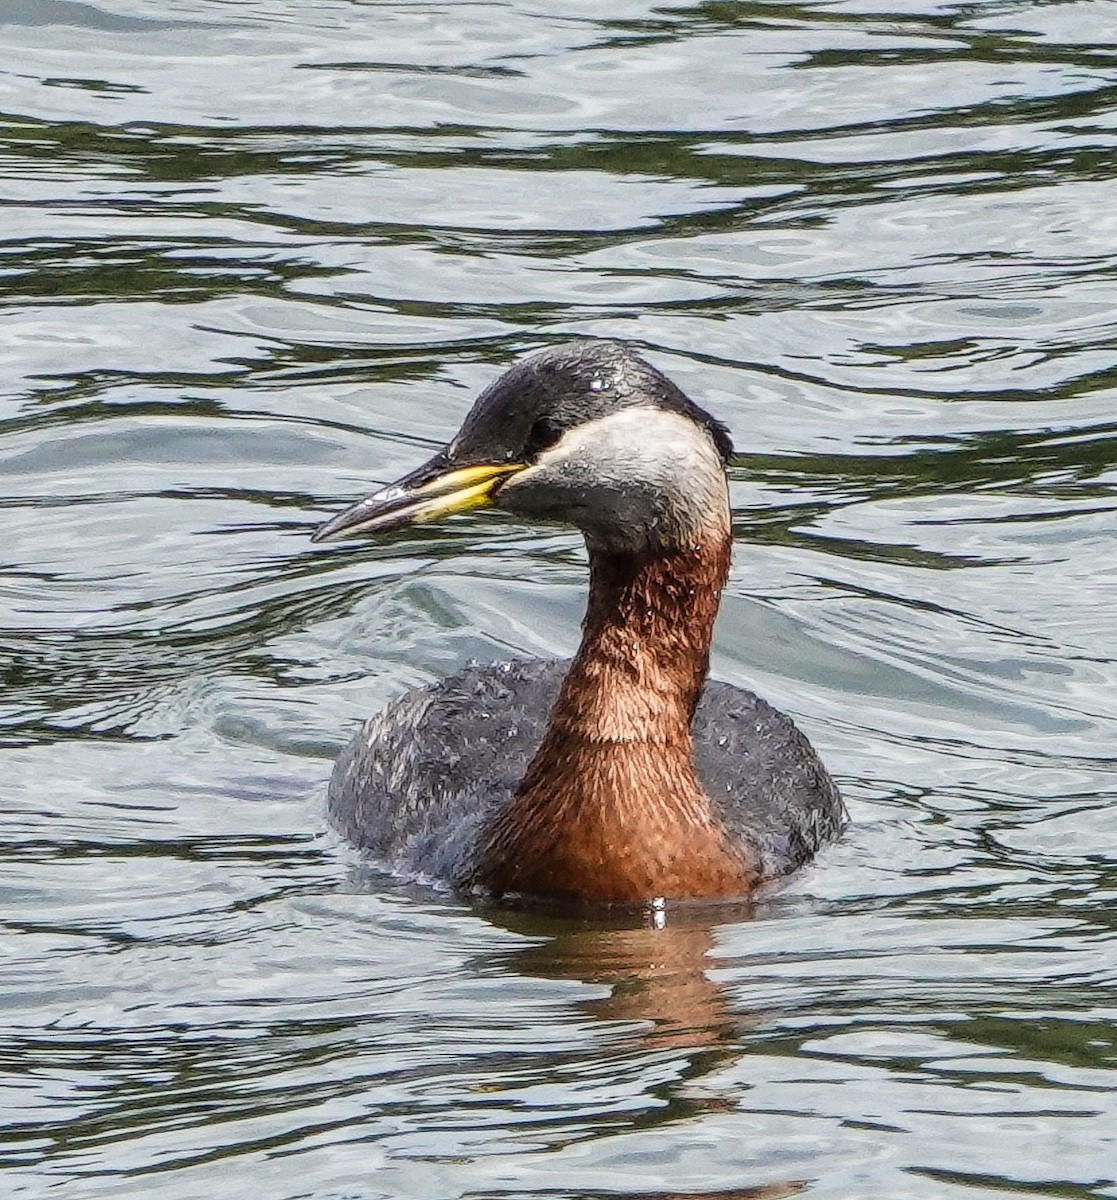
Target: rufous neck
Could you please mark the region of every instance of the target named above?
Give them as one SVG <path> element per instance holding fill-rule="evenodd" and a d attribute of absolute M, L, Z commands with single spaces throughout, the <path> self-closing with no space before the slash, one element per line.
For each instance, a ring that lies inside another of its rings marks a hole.
<path fill-rule="evenodd" d="M 494 892 L 632 903 L 657 897 L 743 896 L 755 883 L 756 865 L 740 852 L 717 821 L 693 768 L 690 722 L 706 674 L 712 629 L 729 562 L 729 535 L 689 547 L 653 553 L 591 553 L 591 588 L 582 643 L 553 707 L 548 728 L 520 786 L 491 823 L 483 843 L 476 880 Z"/>
<path fill-rule="evenodd" d="M 687 730 L 707 671 L 714 623 L 729 566 L 730 538 L 718 533 L 687 547 L 618 552 L 590 548 L 590 587 L 582 640 L 552 714 L 552 734 L 572 736 L 592 742 L 677 742 L 681 728 Z"/>

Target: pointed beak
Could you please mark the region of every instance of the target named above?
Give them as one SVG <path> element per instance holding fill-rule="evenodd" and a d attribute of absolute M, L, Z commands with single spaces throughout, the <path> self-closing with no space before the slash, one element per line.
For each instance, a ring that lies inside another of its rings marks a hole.
<path fill-rule="evenodd" d="M 371 494 L 320 526 L 311 537 L 314 542 L 338 540 L 347 537 L 377 535 L 488 506 L 496 489 L 509 476 L 523 470 L 526 464 L 484 464 L 457 468 L 449 467 L 437 457 L 398 482 Z"/>

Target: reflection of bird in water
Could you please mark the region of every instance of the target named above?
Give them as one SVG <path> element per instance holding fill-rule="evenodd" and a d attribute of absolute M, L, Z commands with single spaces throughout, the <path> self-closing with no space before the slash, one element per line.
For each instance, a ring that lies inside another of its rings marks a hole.
<path fill-rule="evenodd" d="M 611 1097 L 624 1087 L 629 1125 L 656 1143 L 682 1122 L 689 1126 L 713 1114 L 712 1125 L 693 1128 L 724 1131 L 728 1128 L 717 1114 L 735 1113 L 748 1103 L 737 1066 L 750 1031 L 760 1022 L 760 1015 L 738 1010 L 723 981 L 710 975 L 709 967 L 737 969 L 742 980 L 754 975 L 755 965 L 710 956 L 717 941 L 708 906 L 680 907 L 675 920 L 661 928 L 645 914 L 608 912 L 582 914 L 577 921 L 534 908 L 491 912 L 491 919 L 501 927 L 533 940 L 528 946 L 486 957 L 484 973 L 579 981 L 593 986 L 594 995 L 574 1000 L 577 1010 L 606 1025 L 588 1050 L 584 1068 L 586 1083 L 608 1079 Z M 638 1200 L 770 1200 L 802 1194 L 807 1184 L 794 1179 L 720 1190 L 642 1190 L 633 1176 L 624 1194 Z M 763 1179 L 773 1166 L 765 1147 L 745 1144 L 737 1177 L 745 1170 Z M 614 1134 L 615 1109 L 609 1105 L 597 1125 L 587 1110 L 578 1123 L 589 1137 Z M 581 1081 L 579 1061 L 563 1049 L 555 1074 Z M 717 919 L 747 920 L 753 913 L 747 902 L 716 908 Z M 572 1196 L 605 1194 L 570 1190 Z M 758 1156 L 752 1167 L 745 1165 L 755 1150 Z M 749 989 L 733 987 L 742 1000 Z"/>
<path fill-rule="evenodd" d="M 503 928 L 540 940 L 516 952 L 512 961 L 516 972 L 549 979 L 569 979 L 608 987 L 607 995 L 579 1001 L 578 1008 L 598 1019 L 611 1022 L 640 1023 L 630 1040 L 647 1048 L 694 1050 L 695 1074 L 704 1074 L 740 1055 L 739 1036 L 753 1019 L 732 1010 L 721 987 L 706 973 L 715 939 L 706 908 L 679 911 L 677 919 L 660 927 L 633 913 L 626 922 L 611 913 L 600 921 L 562 919 L 560 915 L 534 909 L 493 914 L 493 920 Z M 719 921 L 729 915 L 743 921 L 752 917 L 747 902 L 717 909 Z"/>
<path fill-rule="evenodd" d="M 590 592 L 581 645 L 572 663 L 524 660 L 474 667 L 398 698 L 365 725 L 335 766 L 330 788 L 330 814 L 348 838 L 399 873 L 447 881 L 460 890 L 609 902 L 738 897 L 804 863 L 842 828 L 845 813 L 836 789 L 809 743 L 789 718 L 746 690 L 705 681 L 713 625 L 729 566 L 731 535 L 725 467 L 732 449 L 727 430 L 650 365 L 619 343 L 580 341 L 549 349 L 514 366 L 483 393 L 448 446 L 399 482 L 374 493 L 319 528 L 315 540 L 382 533 L 488 505 L 525 517 L 564 520 L 584 532 L 590 559 Z"/>

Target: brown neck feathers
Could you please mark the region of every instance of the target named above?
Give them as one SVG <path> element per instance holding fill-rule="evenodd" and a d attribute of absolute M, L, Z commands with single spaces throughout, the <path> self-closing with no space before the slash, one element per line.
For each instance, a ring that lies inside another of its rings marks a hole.
<path fill-rule="evenodd" d="M 686 548 L 625 553 L 591 552 L 591 582 L 582 643 L 562 686 L 542 742 L 514 796 L 492 823 L 483 850 L 479 881 L 495 892 L 620 902 L 638 902 L 652 899 L 743 895 L 755 884 L 755 871 L 728 842 L 693 771 L 690 723 L 706 673 L 713 625 L 729 566 L 730 542 L 727 533 Z"/>

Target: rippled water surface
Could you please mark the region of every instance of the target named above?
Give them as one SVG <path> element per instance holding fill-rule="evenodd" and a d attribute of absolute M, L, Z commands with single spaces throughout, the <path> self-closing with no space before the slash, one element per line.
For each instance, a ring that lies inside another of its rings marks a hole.
<path fill-rule="evenodd" d="M 959 1197 L 1117 1196 L 1117 832 L 1111 808 L 1117 773 L 1117 5 L 1111 2 L 819 3 L 348 3 L 343 0 L 0 0 L 0 1190 L 6 1196 L 221 1198 Z M 416 464 L 452 432 L 474 393 L 520 354 L 578 333 L 628 338 L 733 428 L 736 553 L 718 632 L 716 674 L 759 691 L 801 720 L 845 791 L 854 823 L 842 842 L 755 911 L 714 913 L 654 929 L 476 909 L 399 885 L 361 865 L 324 824 L 324 779 L 356 720 L 401 690 L 475 658 L 570 651 L 583 606 L 584 555 L 574 534 L 479 516 L 377 547 L 310 548 L 309 531 L 348 499 Z"/>

